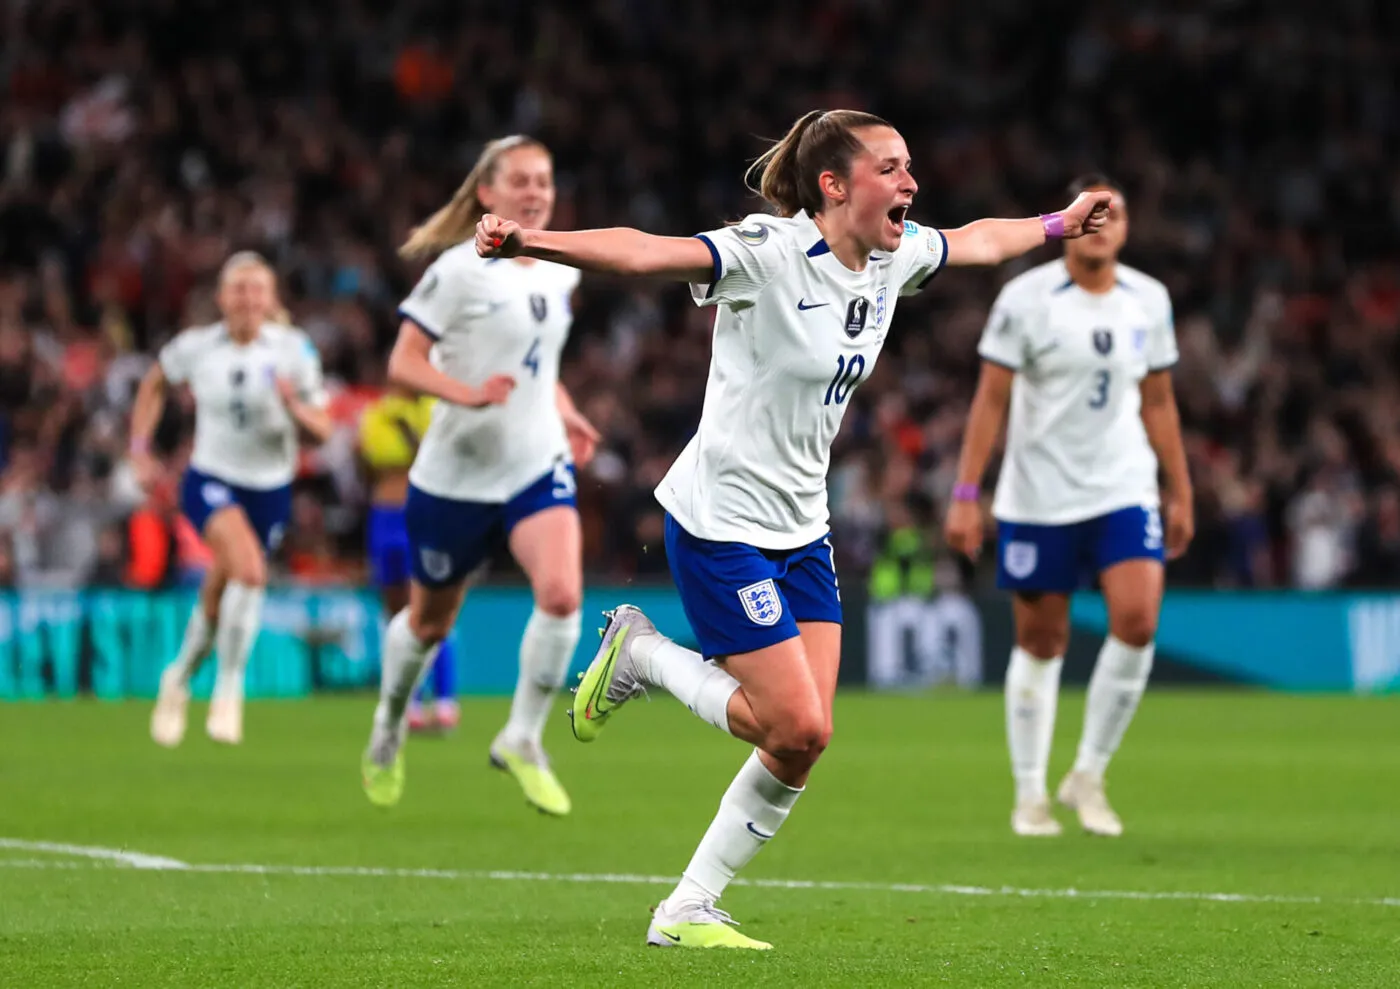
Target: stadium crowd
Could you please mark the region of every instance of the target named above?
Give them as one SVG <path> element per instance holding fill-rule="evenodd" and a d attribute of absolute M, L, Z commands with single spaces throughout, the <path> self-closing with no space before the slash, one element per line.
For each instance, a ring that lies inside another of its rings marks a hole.
<path fill-rule="evenodd" d="M 760 143 L 811 106 L 861 107 L 891 118 L 908 139 L 922 187 L 913 215 L 949 227 L 981 215 L 1023 215 L 1060 205 L 1062 187 L 1076 172 L 1104 168 L 1126 187 L 1132 227 L 1128 259 L 1172 289 L 1182 356 L 1175 378 L 1198 498 L 1198 540 L 1168 579 L 1205 586 L 1400 585 L 1400 7 L 1365 0 L 1094 3 L 895 4 L 886 0 L 783 0 L 731 8 L 717 21 L 704 0 L 501 3 L 364 0 L 220 3 L 215 0 L 0 1 L 0 586 L 158 585 L 200 568 L 202 547 L 178 516 L 169 485 L 143 495 L 125 460 L 127 418 L 135 386 L 157 348 L 181 327 L 213 320 L 212 275 L 234 249 L 258 249 L 278 267 L 285 304 L 319 346 L 343 429 L 305 461 L 282 565 L 291 578 L 337 581 L 360 574 L 365 492 L 354 450 L 355 413 L 382 385 L 397 303 L 418 273 L 393 253 L 410 226 L 450 196 L 486 138 L 519 130 L 541 137 L 556 153 L 559 227 L 627 224 L 682 235 L 752 211 L 739 177 Z M 606 443 L 580 484 L 588 569 L 595 575 L 665 579 L 661 515 L 650 492 L 699 419 L 711 315 L 690 306 L 684 290 L 583 280 L 564 379 Z M 831 471 L 835 542 L 849 568 L 867 568 L 887 530 L 911 521 L 936 536 L 977 371 L 976 341 L 997 286 L 1019 267 L 986 276 L 947 272 L 926 296 L 903 305 L 879 368 L 853 399 Z M 172 402 L 157 441 L 174 468 L 189 445 L 189 409 Z"/>

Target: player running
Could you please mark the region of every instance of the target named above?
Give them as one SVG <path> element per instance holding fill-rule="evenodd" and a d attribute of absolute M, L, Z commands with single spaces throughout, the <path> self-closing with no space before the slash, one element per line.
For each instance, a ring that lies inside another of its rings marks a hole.
<path fill-rule="evenodd" d="M 371 503 L 367 523 L 367 546 L 371 580 L 379 590 L 386 614 L 390 619 L 408 604 L 410 550 L 404 508 L 407 495 L 409 469 L 430 421 L 434 400 L 428 396 L 416 396 L 391 384 L 382 396 L 365 408 L 360 421 L 359 440 L 361 460 L 371 476 Z M 420 686 L 409 706 L 406 724 L 411 732 L 450 731 L 456 727 L 460 718 L 455 689 L 455 662 L 450 638 L 443 641 L 431 666 L 433 705 L 425 711 L 423 703 L 427 682 Z"/>
<path fill-rule="evenodd" d="M 166 747 L 178 746 L 185 733 L 190 680 L 213 648 L 218 652 L 218 668 L 206 724 L 210 739 L 234 745 L 242 740 L 244 673 L 259 629 L 267 572 L 267 554 L 279 546 L 291 510 L 291 484 L 297 467 L 299 431 L 323 443 L 332 431 L 319 356 L 307 335 L 288 325 L 277 301 L 274 271 L 258 254 L 243 251 L 229 258 L 220 273 L 217 300 L 223 319 L 216 324 L 184 330 L 162 348 L 157 362 L 141 382 L 131 417 L 131 453 L 136 473 L 148 487 L 163 471 L 151 452 L 151 437 L 161 417 L 168 385 L 188 385 L 194 398 L 196 422 L 193 449 L 181 488 L 181 509 L 212 550 L 214 561 L 203 582 L 176 658 L 164 669 L 150 727 L 153 740 Z"/>
<path fill-rule="evenodd" d="M 1019 836 L 1058 836 L 1062 828 L 1051 812 L 1046 780 L 1063 656 L 1068 640 L 1070 594 L 1097 575 L 1107 605 L 1110 628 L 1091 678 L 1077 760 L 1058 790 L 1058 801 L 1076 810 L 1084 829 L 1097 835 L 1120 836 L 1122 823 L 1105 798 L 1104 774 L 1142 697 L 1150 673 L 1164 581 L 1163 559 L 1182 555 L 1194 534 L 1192 491 L 1169 370 L 1177 360 L 1170 298 L 1162 283 L 1117 261 L 1129 230 L 1123 193 L 1101 176 L 1088 176 L 1071 188 L 1111 194 L 1113 207 L 1101 235 L 1066 243 L 1063 258 L 1034 268 L 1007 283 L 996 300 L 979 347 L 983 367 L 966 429 L 946 532 L 950 546 L 975 558 L 983 544 L 980 481 L 1010 407 L 1005 454 L 992 508 L 998 523 L 998 586 L 1012 591 L 1017 636 L 1005 682 L 1007 732 L 1017 796 L 1011 826 Z M 1166 474 L 1165 530 L 1158 487 L 1159 463 Z"/>
<path fill-rule="evenodd" d="M 706 397 L 698 430 L 655 492 L 665 510 L 668 562 L 702 653 L 686 650 L 659 633 L 637 608 L 624 605 L 609 614 L 600 650 L 580 682 L 571 716 L 577 738 L 592 741 L 621 706 L 650 686 L 666 688 L 703 720 L 757 747 L 728 789 L 680 884 L 655 910 L 646 940 L 660 946 L 770 948 L 769 944 L 741 935 L 716 903 L 734 876 L 779 830 L 831 736 L 842 617 L 829 537 L 826 480 L 831 445 L 855 387 L 870 374 L 886 337 L 898 296 L 917 292 L 945 265 L 997 264 L 1059 236 L 1075 237 L 1101 226 L 1109 197 L 1101 192 L 1081 195 L 1068 210 L 1037 219 L 979 221 L 955 230 L 927 229 L 905 218 L 917 190 L 904 140 L 888 122 L 867 113 L 839 110 L 806 114 L 750 170 L 762 195 L 780 215 L 754 214 L 739 224 L 689 238 L 660 237 L 625 228 L 561 233 L 525 229 L 505 218 L 487 215 L 477 227 L 477 248 L 485 257 L 530 256 L 593 270 L 689 281 L 697 305 L 718 307 Z"/>
<path fill-rule="evenodd" d="M 542 745 L 543 725 L 578 644 L 582 587 L 582 534 L 576 503 L 575 467 L 590 460 L 599 438 L 557 381 L 560 354 L 571 325 L 571 295 L 580 279 L 577 271 L 547 262 L 480 258 L 468 241 L 484 210 L 494 209 L 525 229 L 543 229 L 550 221 L 555 195 L 551 155 L 540 143 L 520 135 L 490 142 L 452 200 L 412 234 L 401 251 L 408 257 L 442 251 L 399 309 L 403 320 L 389 364 L 390 379 L 405 389 L 440 398 L 409 473 L 405 506 L 411 574 L 408 604 L 389 623 L 384 642 L 381 693 L 361 771 L 366 793 L 377 806 L 397 804 L 404 786 L 404 713 L 421 674 L 454 625 L 470 575 L 504 543 L 530 579 L 535 605 L 521 641 L 519 677 L 509 719 L 490 747 L 491 764 L 513 773 L 531 804 L 548 814 L 567 815 L 572 802 L 552 771 Z"/>

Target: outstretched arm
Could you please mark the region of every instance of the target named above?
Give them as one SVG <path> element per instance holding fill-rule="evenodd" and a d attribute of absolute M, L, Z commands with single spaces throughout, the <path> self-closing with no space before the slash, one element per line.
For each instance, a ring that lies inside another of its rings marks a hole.
<path fill-rule="evenodd" d="M 982 219 L 955 229 L 942 231 L 947 243 L 947 264 L 960 266 L 995 265 L 1023 254 L 1051 240 L 1071 239 L 1095 233 L 1106 223 L 1113 193 L 1107 190 L 1082 192 L 1072 204 L 1063 211 L 1025 219 Z"/>
<path fill-rule="evenodd" d="M 688 237 L 669 237 L 653 235 L 631 228 L 612 228 L 576 231 L 556 231 L 528 229 L 488 213 L 477 225 L 476 248 L 481 257 L 529 257 L 552 261 L 580 269 L 629 276 L 650 276 L 685 282 L 708 282 L 714 274 L 711 250 L 699 239 Z"/>

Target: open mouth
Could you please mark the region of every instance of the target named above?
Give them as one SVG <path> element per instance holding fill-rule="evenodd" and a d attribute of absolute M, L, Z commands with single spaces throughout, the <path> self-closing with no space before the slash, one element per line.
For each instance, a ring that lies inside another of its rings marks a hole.
<path fill-rule="evenodd" d="M 887 216 L 890 223 L 893 228 L 902 232 L 905 221 L 909 208 L 909 204 L 905 203 L 894 207 L 888 211 Z"/>

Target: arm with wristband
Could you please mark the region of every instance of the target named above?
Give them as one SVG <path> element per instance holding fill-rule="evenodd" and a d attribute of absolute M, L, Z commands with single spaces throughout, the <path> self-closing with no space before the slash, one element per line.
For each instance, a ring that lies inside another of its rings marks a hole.
<path fill-rule="evenodd" d="M 1015 371 L 992 361 L 984 361 L 976 393 L 970 408 L 961 448 L 952 499 L 945 522 L 945 540 L 952 549 L 974 560 L 978 559 L 984 540 L 982 510 L 980 502 L 981 482 L 993 449 L 1005 423 Z"/>
<path fill-rule="evenodd" d="M 1024 254 L 1050 241 L 1076 238 L 1097 232 L 1106 222 L 1112 196 L 1108 190 L 1095 190 L 1082 193 L 1063 211 L 1022 219 L 981 219 L 959 228 L 943 231 L 947 244 L 947 264 L 956 266 L 995 265 Z"/>

